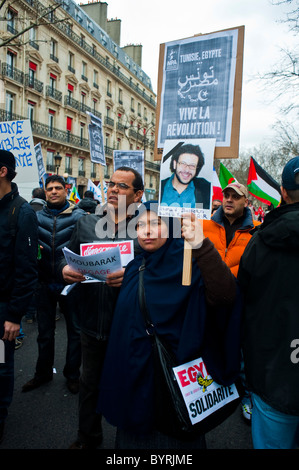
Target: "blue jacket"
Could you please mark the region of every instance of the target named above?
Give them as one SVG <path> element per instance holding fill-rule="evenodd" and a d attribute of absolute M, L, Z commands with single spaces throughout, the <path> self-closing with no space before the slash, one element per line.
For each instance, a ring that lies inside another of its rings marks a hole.
<path fill-rule="evenodd" d="M 6 320 L 16 323 L 20 323 L 22 317 L 26 311 L 30 301 L 37 282 L 37 222 L 36 215 L 34 211 L 26 201 L 20 208 L 16 223 L 16 233 L 15 237 L 10 233 L 9 222 L 9 215 L 16 199 L 19 196 L 17 184 L 12 183 L 12 190 L 0 200 L 0 241 L 1 245 L 0 256 L 0 302 L 8 302 L 8 307 Z"/>
<path fill-rule="evenodd" d="M 49 283 L 61 283 L 61 279 L 57 270 L 63 256 L 62 248 L 66 246 L 70 239 L 77 220 L 87 213 L 70 202 L 69 206 L 64 210 L 56 215 L 46 205 L 41 211 L 37 212 L 38 226 L 38 235 L 39 243 L 41 246 L 41 257 L 38 268 L 39 274 L 39 281 Z"/>

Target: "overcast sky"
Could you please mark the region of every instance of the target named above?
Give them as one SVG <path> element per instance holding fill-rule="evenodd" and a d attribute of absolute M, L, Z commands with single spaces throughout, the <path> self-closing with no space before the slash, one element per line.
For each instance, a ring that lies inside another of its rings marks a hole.
<path fill-rule="evenodd" d="M 245 26 L 245 34 L 240 138 L 240 150 L 258 145 L 271 136 L 271 128 L 278 116 L 275 112 L 277 108 L 267 103 L 268 91 L 259 91 L 257 82 L 249 80 L 258 72 L 267 71 L 279 59 L 279 49 L 295 43 L 295 38 L 288 30 L 287 26 L 276 21 L 285 17 L 284 13 L 290 9 L 285 6 L 273 6 L 270 0 L 155 0 L 148 1 L 142 0 L 106 0 L 108 7 L 108 19 L 115 18 L 121 19 L 121 47 L 130 43 L 143 45 L 142 69 L 151 77 L 153 90 L 157 92 L 157 84 L 159 49 L 161 43 L 189 37 L 199 33 L 208 33 L 243 25 Z"/>

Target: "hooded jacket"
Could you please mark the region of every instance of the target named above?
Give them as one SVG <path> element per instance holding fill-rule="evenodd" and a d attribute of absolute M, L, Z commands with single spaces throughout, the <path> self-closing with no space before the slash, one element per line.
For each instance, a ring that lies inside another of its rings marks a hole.
<path fill-rule="evenodd" d="M 58 275 L 58 266 L 63 256 L 62 248 L 66 246 L 70 239 L 75 225 L 78 219 L 86 215 L 86 212 L 71 203 L 69 203 L 68 207 L 55 215 L 55 212 L 51 211 L 47 205 L 41 210 L 37 212 L 38 226 L 38 235 L 39 243 L 42 247 L 41 252 L 41 258 L 38 265 L 39 273 L 39 281 L 49 283 L 61 283 L 61 280 Z"/>
<path fill-rule="evenodd" d="M 270 212 L 265 218 L 264 222 L 256 231 L 248 245 L 241 260 L 238 279 L 244 292 L 244 322 L 243 345 L 245 371 L 249 388 L 258 395 L 267 403 L 274 408 L 286 414 L 299 415 L 299 402 L 298 398 L 299 382 L 299 365 L 298 361 L 299 327 L 298 298 L 299 234 L 299 203 L 282 206 Z M 293 345 L 297 343 L 297 355 Z"/>
<path fill-rule="evenodd" d="M 219 253 L 222 259 L 228 266 L 236 277 L 238 273 L 240 259 L 248 243 L 252 236 L 250 232 L 255 227 L 261 223 L 253 220 L 251 212 L 249 208 L 245 206 L 244 215 L 244 219 L 241 227 L 237 229 L 231 242 L 227 247 L 226 238 L 226 233 L 223 221 L 224 214 L 222 206 L 219 208 L 212 217 L 211 220 L 204 220 L 203 225 L 204 235 L 210 239 Z"/>

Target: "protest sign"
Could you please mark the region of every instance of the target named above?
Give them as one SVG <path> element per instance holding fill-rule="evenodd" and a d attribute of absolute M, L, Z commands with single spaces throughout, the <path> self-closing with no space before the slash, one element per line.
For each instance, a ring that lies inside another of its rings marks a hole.
<path fill-rule="evenodd" d="M 160 160 L 163 152 L 163 148 L 166 140 L 215 138 L 215 158 L 238 158 L 242 77 L 244 32 L 244 26 L 206 34 L 201 34 L 188 38 L 161 44 L 160 49 L 158 84 L 155 150 L 155 160 Z"/>
<path fill-rule="evenodd" d="M 35 187 L 39 187 L 39 175 L 32 134 L 30 120 L 21 120 L 17 121 L 0 122 L 0 149 L 9 151 L 13 153 L 16 161 L 16 170 L 17 174 L 13 181 L 18 185 L 20 195 L 29 201 L 31 199 L 32 191 Z"/>
<path fill-rule="evenodd" d="M 91 278 L 95 280 L 104 281 L 106 280 L 108 274 L 118 271 L 122 269 L 120 250 L 118 246 L 117 246 L 105 251 L 100 251 L 95 254 L 89 255 L 84 256 L 78 255 L 67 248 L 63 248 L 63 252 L 66 260 L 68 264 L 73 270 Z"/>
<path fill-rule="evenodd" d="M 124 268 L 130 261 L 134 259 L 134 251 L 133 240 L 122 240 L 124 241 L 107 242 L 103 242 L 85 243 L 80 245 L 80 252 L 82 256 L 88 256 L 93 255 L 98 253 L 102 253 L 112 248 L 119 247 L 121 256 L 121 263 Z"/>
<path fill-rule="evenodd" d="M 229 386 L 223 386 L 216 383 L 208 373 L 202 358 L 200 358 L 174 368 L 173 368 L 179 387 L 184 399 L 189 415 L 192 424 L 196 424 L 222 407 L 226 404 L 240 397 L 239 396 L 236 386 L 233 384 Z"/>
<path fill-rule="evenodd" d="M 114 172 L 121 166 L 126 166 L 131 168 L 137 171 L 142 177 L 144 182 L 144 151 L 139 150 L 133 151 L 135 150 L 122 151 L 124 150 L 114 150 L 113 153 Z"/>
<path fill-rule="evenodd" d="M 189 139 L 191 140 L 172 141 L 165 141 L 164 149 L 160 169 L 159 207 L 158 212 L 160 216 L 173 217 L 181 217 L 182 213 L 192 212 L 200 219 L 209 219 L 211 215 L 212 185 L 213 183 L 213 165 L 215 145 L 215 139 Z"/>
<path fill-rule="evenodd" d="M 46 171 L 44 165 L 42 151 L 41 145 L 40 143 L 36 145 L 35 146 L 35 152 L 38 170 L 40 180 L 43 181 L 43 178 L 46 173 Z"/>
<path fill-rule="evenodd" d="M 104 150 L 104 143 L 102 129 L 102 120 L 91 113 L 87 112 L 90 118 L 90 122 L 88 126 L 89 135 L 90 149 L 90 155 L 92 163 L 98 163 L 106 167 L 105 155 Z"/>

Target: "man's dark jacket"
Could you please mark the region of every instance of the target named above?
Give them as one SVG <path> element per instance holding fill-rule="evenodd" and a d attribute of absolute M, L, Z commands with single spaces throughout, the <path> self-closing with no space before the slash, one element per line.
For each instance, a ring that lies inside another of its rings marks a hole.
<path fill-rule="evenodd" d="M 209 209 L 210 207 L 211 184 L 211 183 L 204 178 L 200 178 L 194 177 L 193 181 L 195 188 L 195 200 L 196 204 L 201 204 L 202 202 L 202 208 L 205 209 Z M 161 203 L 162 201 L 164 189 L 166 183 L 171 177 L 161 181 Z"/>
<path fill-rule="evenodd" d="M 80 283 L 74 289 L 77 300 L 77 305 L 80 312 L 80 323 L 82 331 L 89 335 L 102 340 L 107 340 L 109 335 L 114 311 L 120 288 L 109 286 L 103 282 L 92 282 L 88 283 Z M 90 214 L 78 221 L 72 235 L 68 248 L 75 253 L 80 254 L 80 245 L 83 243 L 89 243 L 103 241 L 131 240 L 131 236 L 126 235 L 128 223 L 133 228 L 133 222 L 132 217 L 128 217 L 123 223 L 119 225 L 118 230 L 114 230 L 114 223 L 109 227 L 106 222 L 108 220 L 104 205 L 100 210 L 98 214 Z M 63 260 L 61 264 L 61 270 L 67 263 Z M 135 241 L 135 248 L 137 249 L 136 238 Z"/>
<path fill-rule="evenodd" d="M 39 280 L 48 284 L 62 282 L 58 275 L 58 266 L 64 256 L 62 250 L 63 247 L 67 246 L 73 232 L 74 227 L 76 223 L 82 216 L 86 216 L 87 213 L 70 202 L 68 207 L 57 215 L 46 206 L 42 210 L 37 212 L 38 226 L 38 235 L 39 243 L 42 247 L 41 252 L 41 258 L 38 264 Z"/>
<path fill-rule="evenodd" d="M 299 203 L 284 205 L 272 211 L 266 216 L 263 224 L 259 226 L 247 246 L 241 260 L 238 279 L 245 295 L 244 328 L 243 348 L 246 378 L 250 389 L 258 395 L 267 403 L 277 410 L 287 414 L 299 415 L 299 363 L 291 359 L 291 355 L 294 350 L 290 344 L 299 337 L 298 282 L 299 252 Z"/>
<path fill-rule="evenodd" d="M 6 320 L 16 323 L 20 323 L 22 317 L 26 311 L 37 283 L 37 222 L 36 215 L 34 211 L 26 201 L 21 205 L 16 223 L 16 234 L 14 238 L 11 234 L 9 227 L 9 214 L 16 200 L 19 196 L 17 185 L 12 182 L 12 190 L 0 200 L 0 243 L 1 247 L 0 254 L 0 302 L 8 302 L 8 307 Z"/>

